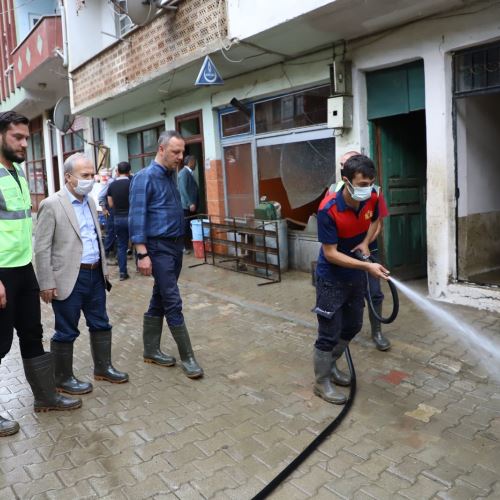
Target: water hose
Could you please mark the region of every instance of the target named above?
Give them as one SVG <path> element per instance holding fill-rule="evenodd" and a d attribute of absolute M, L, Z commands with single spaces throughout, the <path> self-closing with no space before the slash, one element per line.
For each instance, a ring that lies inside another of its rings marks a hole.
<path fill-rule="evenodd" d="M 373 315 L 380 323 L 387 324 L 392 323 L 396 318 L 398 314 L 399 310 L 399 298 L 395 284 L 389 279 L 387 282 L 391 292 L 393 304 L 393 309 L 391 313 L 388 317 L 383 317 L 377 313 L 373 304 L 371 294 L 370 285 L 370 281 L 368 276 L 368 272 L 366 272 L 367 290 L 367 299 L 370 310 Z M 352 256 L 357 259 L 366 262 L 370 262 L 375 263 L 376 261 L 370 256 L 363 255 L 362 250 L 358 250 L 354 252 L 353 251 Z"/>
<path fill-rule="evenodd" d="M 351 381 L 348 399 L 339 414 L 305 449 L 276 476 L 260 491 L 251 500 L 259 500 L 264 499 L 278 487 L 296 468 L 300 466 L 333 431 L 338 427 L 350 410 L 354 401 L 356 390 L 356 375 L 349 348 L 350 347 L 346 347 L 345 353 L 349 371 L 351 376 Z M 375 310 L 372 300 L 368 276 L 368 272 L 366 272 L 367 278 L 367 293 L 368 305 L 375 318 L 382 323 L 387 324 L 393 322 L 397 316 L 399 311 L 399 298 L 396 287 L 393 282 L 389 279 L 388 284 L 391 291 L 393 302 L 393 309 L 391 315 L 386 318 L 380 316 Z M 364 256 L 360 250 L 353 253 L 353 255 L 357 260 L 375 262 L 373 258 L 369 256 Z"/>
<path fill-rule="evenodd" d="M 345 353 L 349 371 L 351 376 L 351 381 L 348 399 L 339 414 L 305 449 L 276 476 L 260 491 L 251 500 L 260 500 L 265 498 L 277 488 L 296 468 L 300 466 L 333 431 L 338 427 L 350 410 L 354 401 L 356 390 L 356 375 L 350 352 L 349 347 L 346 347 Z"/>

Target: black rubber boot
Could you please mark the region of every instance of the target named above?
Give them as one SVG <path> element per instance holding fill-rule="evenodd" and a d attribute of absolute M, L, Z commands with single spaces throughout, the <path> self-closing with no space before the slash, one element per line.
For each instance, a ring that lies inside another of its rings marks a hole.
<path fill-rule="evenodd" d="M 16 434 L 19 430 L 20 429 L 19 424 L 15 421 L 4 419 L 4 418 L 0 416 L 0 437 L 8 436 L 11 435 Z"/>
<path fill-rule="evenodd" d="M 199 378 L 203 376 L 204 372 L 195 359 L 190 340 L 189 334 L 185 324 L 177 326 L 169 327 L 175 341 L 178 347 L 182 368 L 188 378 Z"/>
<path fill-rule="evenodd" d="M 313 357 L 314 361 L 315 383 L 313 393 L 330 403 L 337 404 L 345 404 L 347 400 L 345 395 L 336 391 L 330 380 L 332 367 L 332 352 L 327 352 L 319 350 L 315 348 Z"/>
<path fill-rule="evenodd" d="M 54 362 L 55 377 L 56 389 L 60 392 L 76 395 L 86 394 L 92 392 L 93 388 L 91 383 L 78 380 L 74 375 L 73 370 L 73 342 L 65 343 L 63 342 L 51 341 L 51 353 L 53 354 Z"/>
<path fill-rule="evenodd" d="M 160 346 L 163 324 L 163 317 L 152 316 L 144 315 L 143 320 L 143 335 L 144 353 L 143 351 L 144 362 L 156 364 L 163 366 L 174 366 L 176 363 L 176 358 L 164 353 L 160 350 Z"/>
<path fill-rule="evenodd" d="M 128 374 L 117 370 L 113 366 L 111 362 L 111 353 L 112 333 L 110 329 L 106 331 L 101 331 L 91 332 L 90 335 L 91 353 L 94 361 L 94 376 L 95 380 L 105 380 L 114 383 L 123 383 L 128 382 L 129 378 Z"/>
<path fill-rule="evenodd" d="M 80 408 L 82 404 L 81 399 L 63 396 L 56 391 L 54 371 L 54 365 L 52 353 L 46 353 L 41 356 L 29 359 L 23 359 L 24 369 L 27 381 L 31 387 L 34 397 L 34 408 L 35 412 L 44 412 L 52 410 L 70 410 Z"/>
<path fill-rule="evenodd" d="M 337 360 L 341 357 L 349 343 L 350 342 L 340 339 L 338 343 L 334 348 L 332 352 L 332 360 L 331 379 L 336 385 L 343 386 L 349 386 L 351 382 L 351 378 L 350 374 L 344 372 L 339 369 L 336 364 Z"/>
<path fill-rule="evenodd" d="M 377 320 L 373 314 L 370 308 L 368 308 L 369 314 L 369 318 L 371 326 L 371 333 L 372 339 L 377 349 L 381 351 L 385 351 L 389 349 L 391 345 L 390 341 L 382 334 L 380 321 Z M 375 310 L 380 317 L 382 313 L 382 304 L 374 305 Z"/>

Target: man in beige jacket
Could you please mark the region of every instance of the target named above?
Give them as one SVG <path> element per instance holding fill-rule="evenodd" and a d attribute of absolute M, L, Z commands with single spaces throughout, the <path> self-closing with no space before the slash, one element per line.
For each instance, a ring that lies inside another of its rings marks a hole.
<path fill-rule="evenodd" d="M 55 359 L 56 384 L 59 390 L 71 394 L 84 394 L 92 391 L 92 383 L 78 380 L 73 373 L 73 344 L 79 334 L 78 325 L 82 311 L 89 326 L 91 350 L 94 362 L 94 379 L 117 383 L 128 382 L 128 375 L 115 369 L 111 362 L 111 328 L 106 310 L 106 299 L 107 269 L 103 251 L 101 234 L 94 202 L 88 195 L 93 187 L 95 171 L 93 162 L 81 153 L 75 153 L 64 162 L 65 187 L 42 201 L 38 214 L 35 238 L 35 262 L 42 300 L 51 304 L 55 315 L 55 333 L 51 341 L 51 350 Z"/>

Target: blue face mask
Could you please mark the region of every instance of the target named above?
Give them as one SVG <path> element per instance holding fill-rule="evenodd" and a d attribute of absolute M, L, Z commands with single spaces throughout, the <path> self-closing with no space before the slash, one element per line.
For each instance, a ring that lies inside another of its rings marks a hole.
<path fill-rule="evenodd" d="M 350 188 L 348 187 L 349 192 L 353 200 L 358 201 L 365 201 L 369 199 L 370 198 L 373 186 L 372 185 L 365 187 L 363 187 L 353 186 L 349 180 L 348 182 L 348 186 L 349 184 Z"/>

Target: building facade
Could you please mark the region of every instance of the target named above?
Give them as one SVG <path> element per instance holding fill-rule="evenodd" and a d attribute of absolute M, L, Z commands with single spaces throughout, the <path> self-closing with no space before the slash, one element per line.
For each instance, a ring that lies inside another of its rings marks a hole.
<path fill-rule="evenodd" d="M 175 128 L 186 136 L 188 152 L 197 156 L 204 211 L 216 215 L 241 217 L 252 213 L 261 195 L 280 202 L 288 222 L 291 266 L 307 270 L 318 249 L 312 217 L 325 190 L 338 174 L 337 160 L 344 152 L 355 149 L 372 156 L 377 164 L 379 180 L 389 201 L 391 216 L 385 225 L 382 244 L 384 259 L 397 278 L 427 278 L 431 297 L 484 308 L 498 309 L 500 252 L 496 229 L 500 211 L 496 189 L 500 181 L 493 149 L 498 126 L 500 55 L 499 7 L 495 1 L 440 0 L 435 2 L 336 0 L 287 1 L 241 0 L 180 0 L 176 10 L 166 10 L 142 26 L 127 25 L 122 14 L 127 2 L 88 1 L 66 4 L 71 96 L 74 113 L 103 119 L 105 144 L 110 147 L 112 164 L 128 159 L 136 170 L 145 166 L 153 156 L 160 130 Z M 332 92 L 330 65 L 349 61 L 353 109 L 352 126 L 335 129 L 328 128 L 328 99 Z M 223 86 L 195 88 L 194 83 L 204 57 L 209 53 L 225 81 Z"/>

